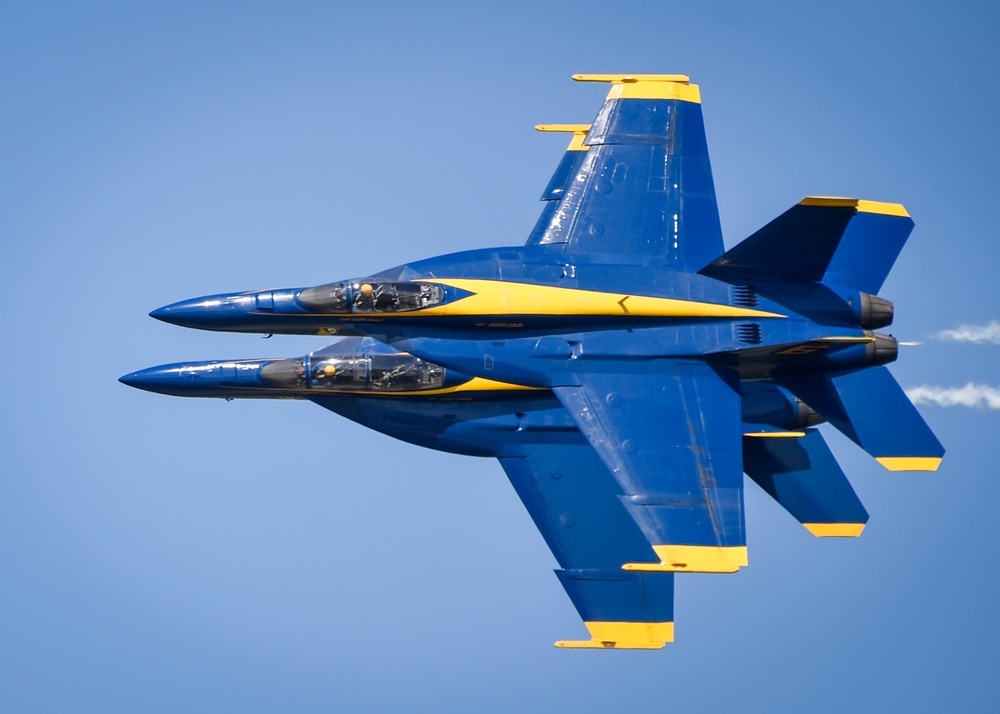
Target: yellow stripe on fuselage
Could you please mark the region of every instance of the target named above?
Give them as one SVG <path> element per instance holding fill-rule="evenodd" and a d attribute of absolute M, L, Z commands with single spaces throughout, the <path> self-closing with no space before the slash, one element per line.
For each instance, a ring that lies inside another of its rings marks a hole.
<path fill-rule="evenodd" d="M 453 287 L 473 294 L 448 303 L 431 306 L 424 309 L 395 313 L 392 318 L 435 316 L 474 316 L 479 317 L 536 316 L 642 317 L 689 318 L 741 318 L 786 317 L 779 314 L 735 306 L 678 299 L 640 296 L 500 281 L 473 279 L 436 279 L 423 281 Z"/>
<path fill-rule="evenodd" d="M 372 391 L 356 389 L 352 390 L 346 390 L 328 389 L 313 387 L 308 390 L 309 393 L 318 394 L 330 394 L 372 397 L 392 397 L 431 396 L 477 392 L 514 391 L 539 391 L 543 388 L 507 383 L 478 377 L 474 377 L 463 383 L 449 387 L 435 389 L 400 391 Z"/>
<path fill-rule="evenodd" d="M 910 217 L 905 207 L 897 203 L 889 203 L 858 199 L 835 197 L 808 197 L 800 201 L 799 205 L 808 206 L 853 207 L 860 212 L 906 217 Z"/>

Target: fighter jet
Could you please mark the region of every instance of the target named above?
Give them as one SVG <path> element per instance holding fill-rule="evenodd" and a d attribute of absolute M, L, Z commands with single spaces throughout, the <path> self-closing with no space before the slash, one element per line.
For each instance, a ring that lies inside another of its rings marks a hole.
<path fill-rule="evenodd" d="M 188 363 L 156 367 L 124 376 L 122 382 L 147 390 L 185 396 L 303 398 L 399 439 L 438 450 L 498 458 L 559 564 L 558 576 L 588 629 L 591 639 L 555 643 L 564 647 L 656 649 L 673 640 L 673 580 L 678 572 L 735 572 L 748 564 L 743 498 L 744 472 L 816 536 L 859 536 L 869 516 L 814 425 L 826 420 L 890 470 L 936 470 L 945 451 L 884 366 L 897 358 L 898 341 L 875 330 L 891 325 L 894 305 L 877 294 L 915 224 L 901 204 L 815 196 L 803 200 L 727 252 L 723 244 L 697 85 L 683 75 L 575 75 L 574 80 L 611 84 L 604 105 L 591 125 L 541 125 L 543 131 L 571 131 L 573 138 L 544 194 L 543 212 L 524 246 L 476 249 L 317 286 L 215 295 L 178 302 L 151 312 L 158 320 L 199 329 L 276 334 L 355 335 L 302 358 Z"/>

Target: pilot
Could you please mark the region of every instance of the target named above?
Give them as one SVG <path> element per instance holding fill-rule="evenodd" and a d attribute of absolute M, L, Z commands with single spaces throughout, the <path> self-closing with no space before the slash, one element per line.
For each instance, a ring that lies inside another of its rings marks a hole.
<path fill-rule="evenodd" d="M 373 285 L 369 283 L 362 283 L 355 292 L 354 303 L 355 310 L 362 311 L 372 311 L 375 307 L 375 291 Z"/>
<path fill-rule="evenodd" d="M 333 364 L 329 362 L 316 370 L 316 381 L 318 386 L 323 386 L 329 383 L 337 372 L 337 367 Z"/>

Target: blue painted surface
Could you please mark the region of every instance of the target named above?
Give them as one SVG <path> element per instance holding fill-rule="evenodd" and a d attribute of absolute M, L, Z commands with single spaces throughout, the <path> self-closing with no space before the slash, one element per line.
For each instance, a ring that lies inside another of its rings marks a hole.
<path fill-rule="evenodd" d="M 549 570 L 556 566 L 496 462 L 418 450 L 299 403 L 168 399 L 125 388 L 114 379 L 141 366 L 211 358 L 302 355 L 329 341 L 183 332 L 144 317 L 149 309 L 186 296 L 278 285 L 312 285 L 470 246 L 522 243 L 539 213 L 537 199 L 566 143 L 530 130 L 538 121 L 585 121 L 600 104 L 602 90 L 572 85 L 568 74 L 605 67 L 689 72 L 702 84 L 714 174 L 728 248 L 809 193 L 902 201 L 918 224 L 882 292 L 899 306 L 892 334 L 913 342 L 889 368 L 902 387 L 996 385 L 997 346 L 933 339 L 940 331 L 996 319 L 998 250 L 992 213 L 999 104 L 985 88 L 997 59 L 995 6 L 953 12 L 891 1 L 837 6 L 625 3 L 613 18 L 597 3 L 488 7 L 246 6 L 88 4 L 14 7 L 1 24 L 5 87 L 4 209 L 4 388 L 0 556 L 6 576 L 0 702 L 10 711 L 510 710 L 515 707 L 615 711 L 627 691 L 630 706 L 684 710 L 990 711 L 996 698 L 991 653 L 1000 622 L 991 615 L 998 579 L 993 506 L 998 500 L 996 410 L 920 404 L 920 413 L 950 450 L 939 474 L 889 474 L 829 425 L 822 432 L 873 516 L 861 540 L 823 542 L 811 537 L 754 485 L 746 486 L 752 565 L 736 576 L 679 578 L 677 641 L 659 654 L 566 653 L 548 646 L 580 624 Z M 719 643 L 734 666 L 719 687 Z M 615 40 L 594 41 L 594 28 L 613 24 Z M 963 102 L 968 110 L 934 113 L 941 102 Z"/>
<path fill-rule="evenodd" d="M 803 438 L 744 438 L 743 445 L 744 470 L 749 476 L 800 523 L 835 524 L 851 524 L 868 523 L 868 514 L 841 468 L 818 431 L 810 429 Z"/>
<path fill-rule="evenodd" d="M 914 222 L 908 217 L 860 212 L 855 207 L 837 206 L 795 205 L 703 269 L 702 273 L 726 280 L 750 284 L 777 282 L 784 283 L 817 283 L 876 294 L 882 286 L 913 228 Z"/>
<path fill-rule="evenodd" d="M 593 609 L 654 622 L 663 614 L 658 605 L 644 606 L 642 580 L 617 574 L 626 563 L 659 562 L 649 546 L 746 547 L 747 538 L 743 483 L 744 469 L 796 517 L 827 518 L 864 510 L 818 435 L 794 446 L 742 444 L 747 425 L 810 422 L 783 387 L 876 456 L 941 456 L 943 449 L 881 365 L 897 358 L 897 340 L 871 332 L 862 289 L 877 291 L 912 228 L 912 221 L 835 207 L 796 206 L 724 255 L 700 103 L 615 97 L 605 102 L 586 138 L 587 152 L 566 152 L 541 200 L 548 204 L 525 247 L 467 251 L 402 265 L 372 276 L 318 286 L 207 296 L 162 307 L 150 316 L 186 327 L 238 332 L 329 333 L 343 327 L 369 336 L 300 359 L 154 368 L 121 378 L 125 383 L 152 391 L 207 396 L 214 387 L 231 395 L 303 397 L 405 441 L 444 451 L 499 457 L 515 489 L 565 572 L 604 574 L 581 591 L 592 576 L 560 576 L 583 618 Z M 422 279 L 473 279 L 561 288 L 561 299 L 536 316 L 499 301 L 461 313 L 481 288 L 442 286 Z M 753 311 L 747 316 L 633 316 L 624 303 L 635 294 Z M 623 295 L 620 314 L 571 314 L 577 289 Z M 460 385 L 473 377 L 528 387 L 542 391 L 433 394 L 432 388 Z M 580 481 L 572 491 L 549 482 L 567 467 Z M 388 391 L 422 378 L 424 384 L 398 403 Z M 410 354 L 363 351 L 379 341 Z M 616 592 L 626 593 L 628 602 L 598 602 Z M 874 264 L 854 270 L 862 257 Z M 443 306 L 459 313 L 436 315 Z"/>
<path fill-rule="evenodd" d="M 700 104 L 673 100 L 609 99 L 600 111 L 585 141 L 589 146 L 576 177 L 563 196 L 555 220 L 567 227 L 546 242 L 564 242 L 566 255 L 575 257 L 584 255 L 627 256 L 631 263 L 651 261 L 672 269 L 692 271 L 700 269 L 719 256 L 724 249 Z"/>
<path fill-rule="evenodd" d="M 914 457 L 941 458 L 945 450 L 885 366 L 868 369 L 824 374 L 790 373 L 780 376 L 780 383 L 805 401 L 845 435 L 874 457 Z"/>

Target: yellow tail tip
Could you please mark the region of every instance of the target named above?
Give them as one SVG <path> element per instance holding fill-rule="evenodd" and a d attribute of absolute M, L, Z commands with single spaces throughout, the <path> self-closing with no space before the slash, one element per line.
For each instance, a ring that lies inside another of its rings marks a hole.
<path fill-rule="evenodd" d="M 943 458 L 937 457 L 878 457 L 876 460 L 889 471 L 937 471 Z"/>
<path fill-rule="evenodd" d="M 802 525 L 813 535 L 817 537 L 859 537 L 864 529 L 866 524 L 862 523 L 803 523 Z"/>

